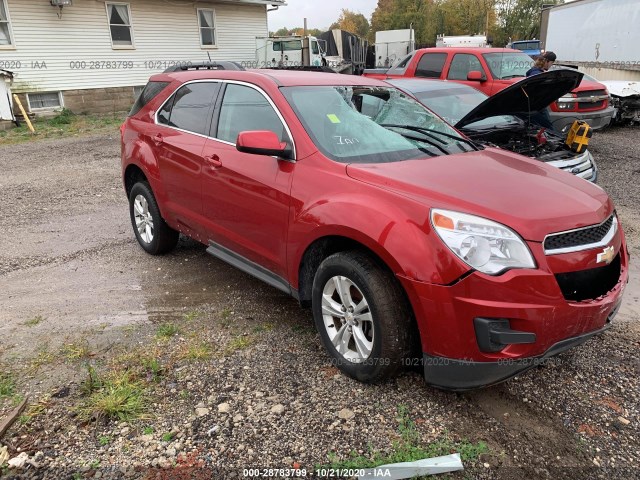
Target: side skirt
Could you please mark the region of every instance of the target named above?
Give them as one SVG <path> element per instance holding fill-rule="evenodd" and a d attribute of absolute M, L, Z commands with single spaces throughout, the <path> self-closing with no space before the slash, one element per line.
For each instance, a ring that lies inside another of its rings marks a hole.
<path fill-rule="evenodd" d="M 292 288 L 290 284 L 283 278 L 267 269 L 223 246 L 210 240 L 209 245 L 206 251 L 213 256 L 237 268 L 242 271 L 251 275 L 277 289 L 293 296 L 294 298 L 299 299 L 298 291 Z"/>

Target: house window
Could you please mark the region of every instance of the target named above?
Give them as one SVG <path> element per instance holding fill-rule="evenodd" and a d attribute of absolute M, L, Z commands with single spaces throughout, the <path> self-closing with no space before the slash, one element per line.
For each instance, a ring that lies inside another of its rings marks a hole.
<path fill-rule="evenodd" d="M 6 0 L 0 0 L 0 47 L 5 46 L 12 46 L 13 44 L 10 21 L 8 15 L 8 9 L 6 4 Z"/>
<path fill-rule="evenodd" d="M 200 33 L 201 46 L 208 47 L 216 46 L 215 17 L 215 10 L 211 9 L 198 9 L 198 18 Z"/>
<path fill-rule="evenodd" d="M 125 48 L 133 46 L 133 40 L 131 18 L 129 4 L 123 3 L 106 3 L 107 13 L 109 23 L 111 39 L 113 48 Z"/>
<path fill-rule="evenodd" d="M 60 92 L 43 92 L 41 93 L 28 93 L 27 96 L 28 105 L 30 110 L 51 109 L 62 108 L 62 100 Z"/>

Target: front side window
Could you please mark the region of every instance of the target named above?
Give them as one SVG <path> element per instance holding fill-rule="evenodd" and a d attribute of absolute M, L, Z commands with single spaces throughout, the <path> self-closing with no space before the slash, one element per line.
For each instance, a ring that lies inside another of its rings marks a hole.
<path fill-rule="evenodd" d="M 315 40 L 311 42 L 312 53 L 315 55 L 317 55 L 320 53 L 317 41 L 316 42 Z"/>
<path fill-rule="evenodd" d="M 303 124 L 307 133 L 322 152 L 331 159 L 345 163 L 382 163 L 432 157 L 445 154 L 465 152 L 473 148 L 468 142 L 442 120 L 415 100 L 395 88 L 344 86 L 306 86 L 302 87 L 287 87 L 281 89 Z"/>
<path fill-rule="evenodd" d="M 416 77 L 435 78 L 439 78 L 441 74 L 447 57 L 447 53 L 426 53 L 420 58 L 415 75 Z"/>
<path fill-rule="evenodd" d="M 198 9 L 198 18 L 200 33 L 201 46 L 205 47 L 216 46 L 215 14 L 214 9 Z"/>
<path fill-rule="evenodd" d="M 107 12 L 110 30 L 112 45 L 115 48 L 129 47 L 133 46 L 133 40 L 131 18 L 129 4 L 121 3 L 106 3 Z"/>
<path fill-rule="evenodd" d="M 518 52 L 512 53 L 495 53 L 483 54 L 486 63 L 495 79 L 508 79 L 526 76 L 526 72 L 531 68 L 533 61 L 527 54 Z"/>
<path fill-rule="evenodd" d="M 6 4 L 6 0 L 0 0 L 0 46 L 8 46 L 13 45 L 13 41 L 11 31 L 11 27 L 8 15 L 8 9 Z"/>
<path fill-rule="evenodd" d="M 200 82 L 188 84 L 183 86 L 169 99 L 158 113 L 158 122 L 162 124 L 190 132 L 204 135 L 208 132 L 209 120 L 209 115 L 215 94 L 219 87 L 219 83 L 207 82 Z"/>
<path fill-rule="evenodd" d="M 284 125 L 268 100 L 258 91 L 248 86 L 235 84 L 227 84 L 222 104 L 216 138 L 235 144 L 239 133 L 243 131 L 266 130 L 274 131 L 281 141 L 289 141 Z"/>
<path fill-rule="evenodd" d="M 475 55 L 467 54 L 455 54 L 450 66 L 447 78 L 451 80 L 466 80 L 470 71 L 478 71 L 484 74 L 483 69 L 479 60 Z"/>

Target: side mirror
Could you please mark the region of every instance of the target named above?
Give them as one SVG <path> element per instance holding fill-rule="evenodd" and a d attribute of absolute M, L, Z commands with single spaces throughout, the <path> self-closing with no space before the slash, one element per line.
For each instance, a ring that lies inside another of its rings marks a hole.
<path fill-rule="evenodd" d="M 273 131 L 244 131 L 239 133 L 236 142 L 236 149 L 241 152 L 260 155 L 276 156 L 286 159 L 290 159 L 292 155 L 292 151 L 288 146 L 286 142 L 280 142 L 279 138 Z"/>
<path fill-rule="evenodd" d="M 482 82 L 487 80 L 485 79 L 481 71 L 470 71 L 467 76 L 467 80 L 470 81 L 477 81 Z"/>

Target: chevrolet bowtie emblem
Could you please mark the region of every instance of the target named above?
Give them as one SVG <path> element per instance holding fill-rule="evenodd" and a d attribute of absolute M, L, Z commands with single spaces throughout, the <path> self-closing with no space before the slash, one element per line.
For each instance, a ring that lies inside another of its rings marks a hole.
<path fill-rule="evenodd" d="M 604 248 L 602 252 L 597 254 L 597 263 L 601 263 L 603 262 L 607 264 L 610 264 L 613 260 L 615 256 L 614 248 L 611 246 L 607 246 L 609 247 Z"/>

